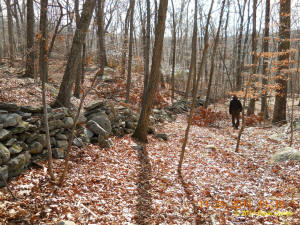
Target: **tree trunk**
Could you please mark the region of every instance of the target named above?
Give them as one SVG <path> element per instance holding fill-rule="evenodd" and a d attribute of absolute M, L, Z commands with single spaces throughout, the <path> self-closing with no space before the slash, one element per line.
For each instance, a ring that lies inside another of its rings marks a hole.
<path fill-rule="evenodd" d="M 47 82 L 48 76 L 48 60 L 47 55 L 48 57 L 47 50 L 47 16 L 48 0 L 44 0 L 41 2 L 40 13 L 40 35 L 41 33 L 40 42 L 40 54 L 39 58 L 40 68 L 40 76 L 42 83 L 42 98 L 44 114 L 44 122 L 46 133 L 46 140 L 48 152 L 48 164 L 49 174 L 52 180 L 56 180 L 55 179 L 53 171 L 52 152 L 50 141 L 50 138 L 48 122 L 48 117 L 47 108 L 46 97 L 45 82 Z"/>
<path fill-rule="evenodd" d="M 150 37 L 151 29 L 150 31 L 151 25 L 151 13 L 150 4 L 150 0 L 146 0 L 147 8 L 147 21 L 146 32 L 145 36 L 146 42 L 144 48 L 144 81 L 143 98 L 145 97 L 145 96 L 149 80 L 149 72 L 150 56 L 149 58 L 150 50 Z"/>
<path fill-rule="evenodd" d="M 15 55 L 14 57 L 14 44 L 13 27 L 13 21 L 11 11 L 11 2 L 10 0 L 6 0 L 7 10 L 7 17 L 8 27 L 9 45 L 9 63 L 11 67 L 13 67 Z"/>
<path fill-rule="evenodd" d="M 242 84 L 242 79 L 241 74 L 242 70 L 241 59 L 242 47 L 242 43 L 244 20 L 244 14 L 246 6 L 246 4 L 247 0 L 244 0 L 244 2 L 243 6 L 240 5 L 240 1 L 238 1 L 239 11 L 240 19 L 240 23 L 238 40 L 237 49 L 238 53 L 237 58 L 237 64 L 236 81 L 236 89 L 237 91 L 241 90 Z"/>
<path fill-rule="evenodd" d="M 288 65 L 287 61 L 289 60 L 290 38 L 291 20 L 291 0 L 281 1 L 280 2 L 280 19 L 279 34 L 280 40 L 278 50 L 281 53 L 277 59 L 281 62 L 277 76 L 275 80 L 276 84 L 281 88 L 276 90 L 276 93 L 274 109 L 273 118 L 272 122 L 274 123 L 282 121 L 286 121 L 286 115 L 287 93 L 287 78 L 288 78 L 286 70 L 288 69 Z"/>
<path fill-rule="evenodd" d="M 7 51 L 6 48 L 7 45 L 6 44 L 5 30 L 4 19 L 2 7 L 1 2 L 0 3 L 0 14 L 2 26 L 3 39 L 2 46 L 3 46 L 2 49 L 2 56 L 5 56 Z"/>
<path fill-rule="evenodd" d="M 212 9 L 213 8 L 214 0 L 212 0 L 211 3 L 207 19 L 207 22 L 205 28 L 204 47 L 198 73 L 196 87 L 193 91 L 193 97 L 192 104 L 189 115 L 188 120 L 187 128 L 186 128 L 180 156 L 178 167 L 177 171 L 180 176 L 181 174 L 182 165 L 183 161 L 185 152 L 185 150 L 187 144 L 189 133 L 190 128 L 192 120 L 194 108 L 195 106 L 197 93 L 198 91 L 199 83 L 200 79 L 202 76 L 204 64 L 206 62 L 208 47 L 208 42 L 209 38 L 208 29 L 210 21 Z"/>
<path fill-rule="evenodd" d="M 81 16 L 80 21 L 76 29 L 73 40 L 72 44 L 71 51 L 68 58 L 66 67 L 58 95 L 54 104 L 54 105 L 59 106 L 63 106 L 68 107 L 71 105 L 70 98 L 71 100 L 72 88 L 75 78 L 74 76 L 79 64 L 80 55 L 82 48 L 83 42 L 85 38 L 91 19 L 93 10 L 95 6 L 96 0 L 88 0 L 84 3 Z"/>
<path fill-rule="evenodd" d="M 128 23 L 130 12 L 130 7 L 129 7 L 126 14 L 125 20 L 124 37 L 122 48 L 122 52 L 121 67 L 121 75 L 124 76 L 125 74 L 126 61 L 126 57 L 128 45 Z"/>
<path fill-rule="evenodd" d="M 105 40 L 104 21 L 104 8 L 105 0 L 96 0 L 98 1 L 97 8 L 97 23 L 98 27 L 97 31 L 99 47 L 99 52 L 100 66 L 100 70 L 101 68 L 99 75 L 100 77 L 103 76 L 104 72 L 104 68 L 107 64 L 106 58 L 105 47 Z"/>
<path fill-rule="evenodd" d="M 263 74 L 264 76 L 262 80 L 263 90 L 262 88 L 261 107 L 261 112 L 262 112 L 265 119 L 269 117 L 268 115 L 267 100 L 267 95 L 268 75 L 268 70 L 267 72 L 268 66 L 268 57 L 264 56 L 263 61 Z M 269 51 L 269 34 L 270 14 L 270 0 L 266 0 L 265 19 L 265 25 L 263 41 L 263 50 L 265 54 Z"/>
<path fill-rule="evenodd" d="M 127 85 L 126 83 L 126 101 L 124 102 L 128 103 L 130 100 L 130 95 L 131 77 L 132 62 L 133 48 L 133 31 L 134 27 L 133 26 L 134 8 L 135 4 L 135 0 L 130 0 L 130 29 L 129 46 L 128 64 Z"/>
<path fill-rule="evenodd" d="M 165 24 L 168 0 L 161 0 L 160 2 L 158 14 L 158 19 L 160 22 L 156 24 L 155 35 L 155 41 L 154 45 L 152 61 L 150 77 L 149 82 L 145 96 L 142 103 L 142 107 L 139 120 L 135 132 L 132 136 L 143 142 L 147 142 L 147 133 L 149 118 L 151 112 L 153 101 L 155 97 L 157 91 L 159 80 L 159 72 L 162 55 L 163 41 L 164 38 Z"/>
<path fill-rule="evenodd" d="M 34 47 L 34 13 L 33 0 L 27 0 L 27 42 L 26 67 L 25 76 L 33 78 L 34 76 L 34 60 L 35 56 Z"/>
<path fill-rule="evenodd" d="M 173 0 L 171 0 L 172 6 L 172 20 L 173 24 L 172 41 L 172 76 L 171 74 L 172 79 L 171 84 L 172 82 L 172 94 L 171 92 L 172 101 L 174 101 L 175 83 L 175 72 L 176 54 L 176 29 L 175 12 Z"/>
<path fill-rule="evenodd" d="M 97 14 L 97 22 L 98 28 L 97 32 L 99 44 L 99 55 L 101 66 L 101 68 L 103 63 L 103 70 L 105 66 L 107 66 L 106 50 L 105 43 L 105 38 L 104 19 L 104 10 L 105 0 L 96 0 L 98 1 Z"/>
<path fill-rule="evenodd" d="M 252 40 L 252 70 L 251 81 L 252 83 L 256 81 L 257 79 L 255 78 L 256 74 L 258 59 L 256 51 L 257 51 L 257 47 L 256 28 L 256 14 L 257 0 L 254 0 L 253 3 L 253 21 Z M 255 113 L 255 102 L 256 101 L 255 97 L 251 97 L 250 102 L 248 107 L 247 114 L 248 116 Z M 256 90 L 255 86 L 253 84 L 251 85 L 254 91 Z"/>
<path fill-rule="evenodd" d="M 48 0 L 46 0 L 41 2 L 40 19 L 40 52 L 39 63 L 40 79 L 44 81 L 44 82 L 48 82 L 48 59 L 47 48 L 48 50 L 47 41 L 47 16 Z"/>
<path fill-rule="evenodd" d="M 219 41 L 220 32 L 222 24 L 222 21 L 224 10 L 226 0 L 223 0 L 222 5 L 219 22 L 219 24 L 215 40 L 212 56 L 211 61 L 211 65 L 209 79 L 205 102 L 204 107 L 207 108 L 209 103 L 210 97 L 210 93 L 212 81 L 213 76 L 214 72 L 214 69 L 216 65 L 214 64 L 215 58 L 216 53 Z"/>
<path fill-rule="evenodd" d="M 189 72 L 188 79 L 185 92 L 185 99 L 188 99 L 188 97 L 190 90 L 190 86 L 191 80 L 193 77 L 194 81 L 193 83 L 195 84 L 196 76 L 196 64 L 197 56 L 196 52 L 197 44 L 197 12 L 198 14 L 197 7 L 197 0 L 195 0 L 194 19 L 194 23 L 192 40 L 192 44 L 191 49 L 192 49 L 190 67 Z"/>

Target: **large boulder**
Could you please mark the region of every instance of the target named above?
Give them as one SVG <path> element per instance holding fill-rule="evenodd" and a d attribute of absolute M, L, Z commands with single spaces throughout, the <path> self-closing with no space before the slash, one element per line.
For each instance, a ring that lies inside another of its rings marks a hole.
<path fill-rule="evenodd" d="M 99 115 L 97 115 L 92 117 L 91 120 L 95 121 L 98 125 L 99 125 L 109 133 L 111 132 L 111 123 L 107 115 L 103 114 Z"/>
<path fill-rule="evenodd" d="M 281 162 L 293 160 L 300 162 L 300 150 L 297 150 L 293 148 L 289 147 L 286 147 L 282 149 L 274 154 L 271 159 L 274 162 Z"/>
<path fill-rule="evenodd" d="M 6 148 L 8 147 L 4 146 L 0 141 L 0 165 L 1 165 L 7 162 L 10 158 L 10 151 Z"/>
<path fill-rule="evenodd" d="M 85 107 L 86 111 L 90 111 L 99 107 L 103 106 L 104 104 L 104 102 L 100 100 L 96 100 L 98 101 L 95 101 L 89 104 Z"/>
<path fill-rule="evenodd" d="M 109 134 L 103 127 L 93 120 L 91 120 L 87 122 L 87 128 L 91 131 L 98 136 L 100 135 L 104 137 L 107 137 Z"/>

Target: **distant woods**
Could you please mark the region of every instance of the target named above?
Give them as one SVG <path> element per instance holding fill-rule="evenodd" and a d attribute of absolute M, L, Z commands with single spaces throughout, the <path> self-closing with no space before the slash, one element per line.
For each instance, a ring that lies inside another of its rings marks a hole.
<path fill-rule="evenodd" d="M 85 66 L 96 64 L 102 69 L 99 75 L 103 75 L 105 66 L 114 67 L 127 82 L 127 94 L 123 100 L 130 103 L 131 90 L 134 86 L 131 74 L 138 73 L 144 76 L 144 87 L 143 98 L 145 102 L 154 71 L 160 71 L 159 80 L 164 82 L 174 102 L 180 98 L 191 98 L 197 79 L 199 79 L 199 88 L 196 95 L 204 99 L 206 108 L 214 102 L 235 93 L 242 98 L 249 76 L 251 81 L 247 97 L 248 107 L 248 114 L 262 112 L 266 118 L 272 118 L 273 122 L 287 121 L 288 99 L 293 94 L 298 104 L 300 92 L 300 79 L 297 67 L 300 34 L 299 13 L 299 6 L 288 0 L 276 4 L 268 0 L 252 1 L 248 0 L 220 1 L 216 2 L 209 23 L 207 41 L 208 53 L 203 55 L 205 47 L 205 29 L 210 1 L 184 0 L 166 2 L 166 15 L 160 63 L 155 62 L 155 41 L 158 37 L 157 25 L 163 22 L 160 14 L 161 0 L 113 0 L 109 1 L 101 0 L 72 1 L 66 0 L 42 1 L 22 0 L 0 0 L 0 62 L 7 61 L 12 68 L 17 62 L 21 62 L 25 76 L 40 79 L 41 75 L 48 82 L 48 64 L 55 60 L 66 60 L 66 65 L 56 104 L 69 106 L 72 95 L 80 97 L 82 85 L 84 81 Z M 152 68 L 153 63 L 160 68 Z M 201 62 L 203 71 L 199 72 Z M 73 93 L 72 86 L 76 86 Z"/>

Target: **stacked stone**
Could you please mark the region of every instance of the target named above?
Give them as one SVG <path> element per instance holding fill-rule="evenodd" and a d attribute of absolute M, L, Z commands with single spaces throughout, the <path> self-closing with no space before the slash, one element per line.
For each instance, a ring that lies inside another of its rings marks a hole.
<path fill-rule="evenodd" d="M 19 175 L 29 164 L 31 158 L 46 156 L 47 150 L 45 127 L 41 119 L 43 115 L 41 107 L 32 107 L 30 106 L 20 107 L 15 104 L 0 102 L 0 172 L 5 179 Z M 56 158 L 64 158 L 65 151 L 67 147 L 72 127 L 74 123 L 72 116 L 66 108 L 62 108 L 54 109 L 48 108 L 50 140 L 53 151 L 53 156 Z M 79 138 L 74 140 L 73 144 L 81 146 L 83 141 Z M 0 180 L 0 186 L 4 185 L 1 178 Z"/>

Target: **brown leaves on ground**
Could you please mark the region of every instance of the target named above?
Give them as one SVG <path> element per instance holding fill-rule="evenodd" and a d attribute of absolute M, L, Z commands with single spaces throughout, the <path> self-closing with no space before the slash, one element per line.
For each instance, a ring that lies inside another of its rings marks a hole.
<path fill-rule="evenodd" d="M 71 153 L 70 169 L 64 186 L 60 188 L 50 183 L 47 173 L 47 163 L 43 164 L 44 168 L 31 168 L 18 177 L 8 183 L 19 200 L 15 202 L 4 187 L 0 192 L 0 224 L 54 224 L 62 219 L 71 220 L 79 224 L 211 224 L 215 221 L 219 224 L 257 225 L 262 224 L 300 224 L 300 208 L 299 204 L 300 192 L 300 164 L 296 162 L 290 162 L 272 165 L 269 161 L 270 155 L 288 143 L 288 137 L 283 138 L 281 142 L 272 142 L 266 138 L 278 131 L 278 128 L 269 128 L 247 127 L 242 136 L 242 143 L 239 154 L 234 152 L 238 132 L 230 127 L 231 120 L 225 116 L 227 110 L 221 105 L 216 106 L 222 112 L 221 117 L 218 121 L 218 127 L 206 127 L 192 126 L 183 164 L 182 177 L 177 176 L 177 167 L 186 125 L 186 115 L 179 115 L 176 121 L 169 123 L 165 123 L 156 128 L 161 133 L 167 133 L 169 141 L 159 141 L 152 136 L 149 136 L 147 145 L 136 143 L 129 135 L 122 138 L 112 138 L 113 146 L 109 149 L 103 149 L 96 145 L 88 144 L 80 149 L 73 147 Z M 56 174 L 62 172 L 63 160 L 54 160 L 54 169 Z M 290 216 L 267 215 L 259 214 L 261 212 L 292 212 Z M 5 100 L 14 102 L 19 93 L 13 91 L 11 96 L 2 96 Z M 294 148 L 300 149 L 299 133 L 295 133 L 295 139 Z M 10 79 L 17 84 L 19 79 Z M 212 144 L 215 148 L 205 148 Z M 214 115 L 213 111 L 205 112 Z"/>

